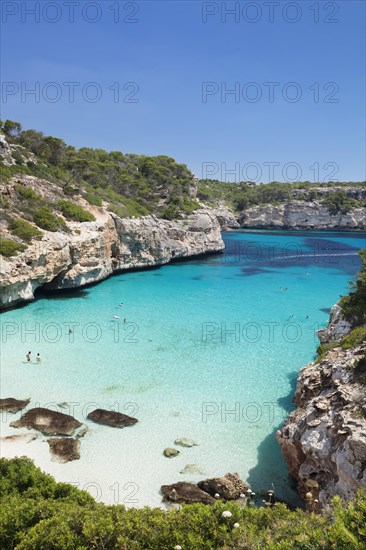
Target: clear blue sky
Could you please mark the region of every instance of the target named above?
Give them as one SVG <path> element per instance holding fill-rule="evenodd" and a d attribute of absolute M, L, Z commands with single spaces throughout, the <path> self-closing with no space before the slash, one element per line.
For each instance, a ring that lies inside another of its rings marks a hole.
<path fill-rule="evenodd" d="M 298 163 L 302 178 L 314 181 L 318 162 L 320 180 L 326 179 L 338 165 L 340 170 L 331 179 L 365 180 L 365 2 L 352 0 L 336 2 L 302 0 L 298 2 L 236 2 L 240 9 L 234 16 L 224 12 L 235 7 L 235 2 L 161 1 L 126 2 L 122 1 L 76 2 L 9 2 L 2 0 L 2 117 L 20 121 L 24 128 L 34 128 L 63 139 L 69 144 L 153 155 L 165 154 L 187 164 L 198 176 L 213 172 L 212 177 L 234 180 L 239 176 L 225 176 L 225 170 L 239 169 L 244 179 L 256 179 L 259 167 L 261 181 L 283 180 L 283 169 L 290 180 L 299 169 L 287 163 Z M 203 82 L 210 82 L 211 94 L 202 99 Z M 140 90 L 129 99 L 138 99 L 135 103 L 122 102 L 137 86 Z M 236 88 L 240 96 L 229 95 L 221 97 L 220 92 Z M 70 102 L 71 88 L 66 82 L 80 83 L 74 90 L 74 103 Z M 115 83 L 120 87 L 120 102 L 110 88 Z M 275 82 L 273 102 L 269 100 L 269 82 Z M 38 85 L 39 97 L 23 94 Z M 285 101 L 286 94 L 291 99 L 301 92 L 301 99 L 296 102 Z M 39 21 L 26 10 L 39 9 Z M 274 177 L 270 177 L 268 163 L 280 163 L 272 168 Z M 97 91 L 102 95 L 99 101 L 90 103 Z M 257 93 L 262 95 L 258 102 L 250 101 Z M 137 83 L 124 90 L 123 86 L 129 82 Z M 52 102 L 57 93 L 61 100 Z M 91 81 L 98 85 L 85 87 Z"/>

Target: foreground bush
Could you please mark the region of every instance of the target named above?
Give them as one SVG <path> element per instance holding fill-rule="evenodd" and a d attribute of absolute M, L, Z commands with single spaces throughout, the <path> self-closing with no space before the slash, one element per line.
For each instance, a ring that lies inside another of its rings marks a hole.
<path fill-rule="evenodd" d="M 95 502 L 89 494 L 64 483 L 57 483 L 49 476 L 44 474 L 27 458 L 17 458 L 12 460 L 0 459 L 0 504 L 1 508 L 0 543 L 1 550 L 87 550 L 92 549 L 117 550 L 172 550 L 177 544 L 184 550 L 282 549 L 287 550 L 348 549 L 365 548 L 366 536 L 366 494 L 361 494 L 349 505 L 342 504 L 340 500 L 336 500 L 332 512 L 329 516 L 314 515 L 300 510 L 290 511 L 283 505 L 277 505 L 272 509 L 241 507 L 234 503 L 218 502 L 214 507 L 196 504 L 167 512 L 160 509 L 126 509 L 120 505 L 108 506 Z M 224 510 L 230 511 L 232 516 L 228 518 L 221 517 Z M 239 527 L 233 528 L 237 522 Z"/>
<path fill-rule="evenodd" d="M 48 231 L 55 232 L 63 229 L 64 231 L 67 227 L 64 220 L 59 216 L 54 215 L 51 210 L 49 206 L 41 206 L 35 211 L 33 218 L 36 225 L 43 229 Z"/>
<path fill-rule="evenodd" d="M 42 237 L 42 233 L 29 222 L 21 218 L 16 218 L 11 220 L 9 226 L 10 231 L 21 239 L 29 243 L 31 242 L 33 238 L 38 239 Z"/>
<path fill-rule="evenodd" d="M 64 216 L 68 219 L 79 222 L 95 221 L 94 215 L 78 205 L 69 201 L 63 200 L 58 201 L 57 206 L 61 211 Z"/>
<path fill-rule="evenodd" d="M 9 239 L 6 239 L 0 238 L 0 255 L 4 256 L 5 257 L 11 257 L 17 255 L 18 252 L 23 252 L 26 248 L 25 246 L 18 243 Z"/>

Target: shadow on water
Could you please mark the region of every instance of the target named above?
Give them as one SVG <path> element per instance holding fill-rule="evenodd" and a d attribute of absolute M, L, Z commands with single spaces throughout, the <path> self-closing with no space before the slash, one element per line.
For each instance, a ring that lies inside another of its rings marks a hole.
<path fill-rule="evenodd" d="M 257 495 L 272 488 L 272 483 L 275 491 L 275 494 L 279 499 L 284 501 L 292 508 L 306 508 L 304 503 L 296 491 L 296 481 L 288 474 L 288 468 L 280 447 L 275 436 L 277 430 L 282 427 L 282 422 L 261 442 L 257 449 L 258 453 L 256 466 L 250 470 L 247 480 L 253 490 Z M 295 409 L 293 401 L 297 378 L 298 373 L 294 372 L 289 375 L 291 387 L 289 394 L 277 400 L 277 404 L 284 409 L 286 416 Z M 282 470 L 282 474 L 278 475 Z"/>
<path fill-rule="evenodd" d="M 82 289 L 70 289 L 52 290 L 48 290 L 41 287 L 35 291 L 35 300 L 44 298 L 50 300 L 68 300 L 71 298 L 78 298 L 87 299 L 89 298 L 89 294 L 88 290 Z"/>

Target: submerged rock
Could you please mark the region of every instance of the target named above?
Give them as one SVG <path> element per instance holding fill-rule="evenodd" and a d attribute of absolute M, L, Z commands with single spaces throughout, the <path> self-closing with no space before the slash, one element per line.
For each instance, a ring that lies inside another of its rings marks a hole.
<path fill-rule="evenodd" d="M 53 439 L 49 439 L 48 442 L 53 462 L 65 463 L 71 461 L 80 459 L 80 442 L 78 439 L 70 438 L 55 438 Z"/>
<path fill-rule="evenodd" d="M 30 403 L 30 399 L 22 400 L 18 400 L 14 398 L 3 398 L 5 399 L 0 399 L 0 411 L 3 412 L 7 412 L 12 413 L 14 414 L 23 409 Z"/>
<path fill-rule="evenodd" d="M 34 440 L 38 438 L 37 434 L 30 433 L 32 434 L 17 434 L 6 436 L 0 438 L 1 443 L 29 443 Z"/>
<path fill-rule="evenodd" d="M 177 445 L 184 447 L 188 447 L 198 446 L 199 444 L 199 443 L 191 439 L 185 438 L 177 438 L 174 443 Z"/>
<path fill-rule="evenodd" d="M 227 473 L 223 477 L 207 479 L 199 482 L 198 487 L 212 496 L 219 494 L 221 498 L 228 500 L 234 500 L 239 499 L 240 495 L 244 493 L 249 489 L 249 485 L 242 481 L 238 473 Z"/>
<path fill-rule="evenodd" d="M 164 456 L 170 458 L 174 457 L 180 454 L 180 451 L 174 448 L 165 448 L 163 452 Z"/>
<path fill-rule="evenodd" d="M 96 409 L 87 415 L 87 419 L 91 420 L 99 424 L 106 425 L 111 427 L 122 428 L 134 425 L 139 421 L 135 418 L 131 417 L 118 412 L 101 409 Z"/>
<path fill-rule="evenodd" d="M 180 472 L 180 474 L 196 474 L 203 475 L 206 473 L 196 464 L 187 464 Z"/>
<path fill-rule="evenodd" d="M 163 500 L 175 503 L 184 503 L 191 504 L 195 503 L 212 504 L 216 502 L 214 498 L 202 490 L 195 484 L 184 482 L 179 482 L 174 484 L 168 485 L 163 485 L 161 489 L 163 496 Z"/>
<path fill-rule="evenodd" d="M 73 417 L 69 415 L 44 408 L 35 408 L 28 411 L 19 419 L 11 423 L 10 426 L 17 428 L 24 427 L 28 429 L 35 429 L 47 435 L 73 435 L 76 429 L 83 425 Z"/>

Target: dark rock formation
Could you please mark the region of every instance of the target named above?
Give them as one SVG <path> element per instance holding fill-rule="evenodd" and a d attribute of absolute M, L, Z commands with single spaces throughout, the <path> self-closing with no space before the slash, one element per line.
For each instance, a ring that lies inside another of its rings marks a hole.
<path fill-rule="evenodd" d="M 70 438 L 54 438 L 48 440 L 50 450 L 52 457 L 52 461 L 56 462 L 65 463 L 71 461 L 80 459 L 80 442 L 78 439 Z"/>
<path fill-rule="evenodd" d="M 0 411 L 5 412 L 13 413 L 14 414 L 23 409 L 29 404 L 30 400 L 31 399 L 23 400 L 18 400 L 14 398 L 3 398 L 5 399 L 0 399 Z"/>
<path fill-rule="evenodd" d="M 137 419 L 123 414 L 118 412 L 101 409 L 97 409 L 88 414 L 87 419 L 91 420 L 97 423 L 109 426 L 118 428 L 122 428 L 136 424 L 138 421 Z"/>
<path fill-rule="evenodd" d="M 77 428 L 82 424 L 73 417 L 69 415 L 44 408 L 35 408 L 28 411 L 19 419 L 11 423 L 10 426 L 17 428 L 22 427 L 29 429 L 35 429 L 47 435 L 72 435 Z"/>
<path fill-rule="evenodd" d="M 198 483 L 198 487 L 212 496 L 219 494 L 221 498 L 228 500 L 234 500 L 239 499 L 241 494 L 245 494 L 249 487 L 249 486 L 241 480 L 239 474 L 235 473 L 228 473 L 224 476 L 219 478 L 215 478 L 207 479 Z"/>
<path fill-rule="evenodd" d="M 161 489 L 163 496 L 163 500 L 175 503 L 184 503 L 191 504 L 195 503 L 212 504 L 216 502 L 214 498 L 202 490 L 195 484 L 184 482 L 179 482 L 174 484 L 168 485 L 163 485 Z"/>
<path fill-rule="evenodd" d="M 174 448 L 165 448 L 163 452 L 164 456 L 170 458 L 174 457 L 180 454 L 180 451 Z"/>

